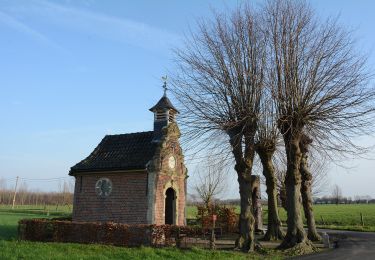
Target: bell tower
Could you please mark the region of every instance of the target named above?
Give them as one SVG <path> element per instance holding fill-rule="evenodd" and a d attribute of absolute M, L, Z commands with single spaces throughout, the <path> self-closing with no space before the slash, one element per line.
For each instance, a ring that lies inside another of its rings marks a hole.
<path fill-rule="evenodd" d="M 151 108 L 149 110 L 154 113 L 154 137 L 153 141 L 156 142 L 160 141 L 160 140 L 162 136 L 162 128 L 174 122 L 175 122 L 175 117 L 179 112 L 172 104 L 168 98 L 167 95 L 167 86 L 166 77 L 163 77 L 164 81 L 163 87 L 164 89 L 164 94 L 160 100 Z"/>

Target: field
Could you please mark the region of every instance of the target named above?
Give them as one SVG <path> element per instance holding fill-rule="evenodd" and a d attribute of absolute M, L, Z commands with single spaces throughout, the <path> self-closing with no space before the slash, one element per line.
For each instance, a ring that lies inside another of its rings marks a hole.
<path fill-rule="evenodd" d="M 375 231 L 375 204 L 350 204 L 348 205 L 341 204 L 337 205 L 315 205 L 313 209 L 316 220 L 317 226 L 321 228 L 338 229 L 358 231 Z M 286 218 L 286 212 L 282 209 L 280 212 L 281 219 L 285 224 Z M 360 215 L 361 213 L 363 214 L 364 226 L 362 226 Z"/>
<path fill-rule="evenodd" d="M 313 209 L 318 227 L 323 228 L 337 229 L 341 229 L 359 231 L 375 231 L 375 204 L 348 204 L 346 205 L 343 204 L 339 205 L 314 205 Z M 188 207 L 187 212 L 187 218 L 195 218 L 197 211 L 195 207 Z M 280 217 L 285 227 L 287 217 L 286 212 L 283 208 L 279 208 Z M 267 207 L 264 207 L 263 212 L 263 220 L 265 224 L 267 221 Z M 361 213 L 363 214 L 364 226 L 362 226 L 360 215 Z M 236 212 L 239 213 L 239 207 L 236 207 Z"/>

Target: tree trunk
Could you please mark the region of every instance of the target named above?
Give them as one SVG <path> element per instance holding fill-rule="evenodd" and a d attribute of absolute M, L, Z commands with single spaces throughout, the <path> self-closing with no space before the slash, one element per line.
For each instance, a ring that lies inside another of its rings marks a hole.
<path fill-rule="evenodd" d="M 287 203 L 286 202 L 287 210 L 287 233 L 283 241 L 279 247 L 283 248 L 300 247 L 300 249 L 305 251 L 310 244 L 307 238 L 303 225 L 301 214 L 301 175 L 299 169 L 300 164 L 301 160 L 301 152 L 299 148 L 300 135 L 296 135 L 294 136 L 284 136 L 285 147 L 287 156 L 287 170 L 285 180 Z"/>
<path fill-rule="evenodd" d="M 277 186 L 275 174 L 275 170 L 272 161 L 272 157 L 275 150 L 267 151 L 266 149 L 258 148 L 257 152 L 261 160 L 263 168 L 263 174 L 266 179 L 266 184 L 267 190 L 266 190 L 268 197 L 268 216 L 267 231 L 263 239 L 268 241 L 275 240 L 279 240 L 284 238 L 284 234 L 281 228 L 281 222 L 279 218 L 278 212 L 277 201 Z"/>
<path fill-rule="evenodd" d="M 255 130 L 253 135 L 244 136 L 238 129 L 230 129 L 228 132 L 233 155 L 236 162 L 235 169 L 237 173 L 239 186 L 240 200 L 239 232 L 239 236 L 235 243 L 235 247 L 245 252 L 254 251 L 255 247 L 254 225 L 255 221 L 252 210 L 252 187 L 251 176 L 254 157 L 254 140 Z"/>
<path fill-rule="evenodd" d="M 304 211 L 307 222 L 308 232 L 308 238 L 312 241 L 320 241 L 321 238 L 316 229 L 315 220 L 312 206 L 313 204 L 311 188 L 312 182 L 312 175 L 308 167 L 308 149 L 309 141 L 311 144 L 311 139 L 308 138 L 307 141 L 301 140 L 300 144 L 300 148 L 302 153 L 302 156 L 300 166 L 300 171 L 302 179 L 301 192 Z"/>
<path fill-rule="evenodd" d="M 244 252 L 249 252 L 254 250 L 255 243 L 254 236 L 254 226 L 255 220 L 253 216 L 252 207 L 252 193 L 250 177 L 245 179 L 242 174 L 238 174 L 238 178 L 240 197 L 240 205 L 239 228 L 239 236 L 236 241 L 236 247 Z"/>
<path fill-rule="evenodd" d="M 286 204 L 286 193 L 285 184 L 285 180 L 282 180 L 281 184 L 280 193 L 279 191 L 279 196 L 281 204 L 281 205 L 285 210 L 286 211 L 287 211 Z"/>

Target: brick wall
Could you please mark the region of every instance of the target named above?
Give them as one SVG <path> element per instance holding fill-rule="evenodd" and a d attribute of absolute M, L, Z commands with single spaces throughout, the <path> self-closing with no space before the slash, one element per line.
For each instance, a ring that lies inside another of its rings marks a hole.
<path fill-rule="evenodd" d="M 147 166 L 147 170 L 151 172 L 149 181 L 147 171 L 129 172 L 107 172 L 97 173 L 93 172 L 82 175 L 76 174 L 76 181 L 74 201 L 73 216 L 73 221 L 96 221 L 103 222 L 110 221 L 118 223 L 135 224 L 154 224 L 161 225 L 165 224 L 165 193 L 168 188 L 173 188 L 175 192 L 176 198 L 174 202 L 175 210 L 173 225 L 185 225 L 186 168 L 185 167 L 182 151 L 178 140 L 180 133 L 176 124 L 171 124 L 167 127 L 163 128 L 163 137 L 153 158 Z M 98 180 L 104 177 L 109 178 L 112 182 L 112 192 L 108 197 L 102 198 L 98 197 L 95 191 L 95 185 Z M 175 157 L 176 163 L 175 167 L 169 165 L 168 161 L 171 156 Z"/>
<path fill-rule="evenodd" d="M 147 172 L 119 172 L 117 173 L 90 173 L 83 175 L 76 175 L 76 179 L 73 210 L 73 221 L 94 221 L 103 222 L 112 221 L 117 223 L 136 224 L 142 224 L 147 223 L 146 219 L 147 209 Z M 108 197 L 104 198 L 98 197 L 95 191 L 95 185 L 97 180 L 104 177 L 109 178 L 112 182 L 112 192 Z"/>
<path fill-rule="evenodd" d="M 171 177 L 164 175 L 158 175 L 157 186 L 155 202 L 155 224 L 160 225 L 165 224 L 165 193 L 164 189 L 169 187 L 168 183 L 170 183 Z M 177 204 L 177 218 L 176 225 L 185 225 L 185 197 L 184 182 L 184 178 L 176 178 L 175 176 L 173 183 L 174 183 L 172 187 L 175 190 L 177 198 L 175 203 Z"/>
<path fill-rule="evenodd" d="M 177 141 L 173 140 L 172 142 L 167 144 L 164 148 L 164 157 L 162 160 L 162 165 L 160 173 L 156 176 L 155 209 L 155 225 L 161 225 L 165 224 L 165 192 L 169 187 L 173 188 L 175 192 L 177 197 L 175 202 L 176 206 L 176 214 L 175 225 L 185 225 L 185 198 L 186 194 L 185 187 L 185 177 L 186 179 L 185 168 L 183 161 L 182 152 Z M 176 166 L 174 170 L 169 169 L 168 164 L 168 158 L 173 154 L 176 159 Z"/>

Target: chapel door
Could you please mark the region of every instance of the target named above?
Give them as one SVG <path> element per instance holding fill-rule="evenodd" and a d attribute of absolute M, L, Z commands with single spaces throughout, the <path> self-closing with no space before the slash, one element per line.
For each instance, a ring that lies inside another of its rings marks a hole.
<path fill-rule="evenodd" d="M 165 205 L 165 224 L 176 224 L 174 223 L 175 221 L 175 192 L 173 188 L 169 188 L 166 190 Z"/>

